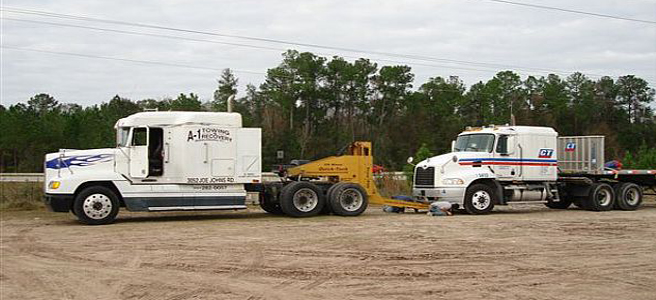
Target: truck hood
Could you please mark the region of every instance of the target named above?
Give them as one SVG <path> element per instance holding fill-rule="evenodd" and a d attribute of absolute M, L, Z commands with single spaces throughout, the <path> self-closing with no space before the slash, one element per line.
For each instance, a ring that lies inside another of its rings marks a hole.
<path fill-rule="evenodd" d="M 473 158 L 488 158 L 492 154 L 485 152 L 452 152 L 450 153 L 444 154 L 426 159 L 417 164 L 417 167 L 440 167 L 444 165 L 449 165 L 453 163 L 456 163 L 462 159 Z"/>
<path fill-rule="evenodd" d="M 101 164 L 112 162 L 114 159 L 117 149 L 113 148 L 106 148 L 102 149 L 76 150 L 63 149 L 58 152 L 47 154 L 45 158 L 45 171 L 62 169 L 63 168 L 75 168 L 90 167 Z"/>

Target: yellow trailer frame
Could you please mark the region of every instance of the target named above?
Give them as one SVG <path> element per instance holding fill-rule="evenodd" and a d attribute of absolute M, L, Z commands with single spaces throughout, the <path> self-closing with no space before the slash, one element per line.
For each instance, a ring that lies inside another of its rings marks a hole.
<path fill-rule="evenodd" d="M 411 201 L 387 198 L 380 195 L 375 184 L 372 170 L 373 166 L 373 159 L 371 142 L 365 141 L 356 141 L 349 145 L 345 155 L 327 157 L 298 166 L 287 169 L 287 177 L 315 178 L 320 177 L 325 178 L 332 183 L 345 182 L 358 184 L 366 191 L 369 203 L 403 208 L 424 209 L 428 209 L 430 203 L 422 201 Z"/>

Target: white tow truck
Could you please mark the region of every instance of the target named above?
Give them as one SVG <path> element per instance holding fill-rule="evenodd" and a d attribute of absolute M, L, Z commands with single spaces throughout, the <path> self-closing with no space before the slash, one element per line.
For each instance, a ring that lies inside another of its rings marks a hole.
<path fill-rule="evenodd" d="M 82 223 L 95 225 L 111 223 L 116 217 L 120 206 L 132 211 L 227 210 L 246 209 L 246 198 L 249 193 L 257 197 L 263 210 L 273 214 L 283 214 L 295 217 L 308 217 L 320 214 L 333 214 L 343 216 L 358 216 L 366 210 L 368 203 L 382 204 L 397 207 L 426 208 L 427 203 L 384 198 L 378 193 L 372 176 L 373 158 L 371 142 L 362 141 L 353 142 L 339 155 L 278 168 L 279 181 L 262 183 L 261 132 L 260 128 L 243 128 L 241 114 L 206 112 L 141 112 L 118 120 L 115 126 L 117 133 L 116 148 L 77 150 L 62 150 L 45 156 L 45 201 L 48 208 L 56 212 L 73 212 Z"/>
<path fill-rule="evenodd" d="M 491 126 L 477 128 L 469 128 L 460 134 L 452 144 L 452 152 L 429 158 L 416 164 L 413 181 L 413 196 L 427 201 L 447 201 L 471 214 L 484 214 L 490 212 L 494 206 L 512 203 L 541 202 L 553 209 L 565 209 L 574 204 L 587 210 L 602 211 L 613 209 L 636 210 L 642 201 L 644 187 L 656 188 L 656 170 L 613 170 L 604 168 L 604 136 L 592 136 L 559 137 L 554 129 L 547 127 L 521 126 Z M 412 157 L 407 161 L 412 164 Z"/>
<path fill-rule="evenodd" d="M 143 112 L 118 120 L 115 126 L 117 131 L 117 148 L 74 150 L 63 149 L 56 153 L 47 154 L 45 158 L 45 202 L 52 211 L 63 212 L 71 211 L 85 224 L 104 224 L 113 221 L 121 205 L 132 211 L 200 210 L 215 209 L 245 209 L 246 184 L 256 183 L 261 181 L 261 130 L 257 128 L 242 128 L 241 115 L 234 113 L 177 112 Z"/>

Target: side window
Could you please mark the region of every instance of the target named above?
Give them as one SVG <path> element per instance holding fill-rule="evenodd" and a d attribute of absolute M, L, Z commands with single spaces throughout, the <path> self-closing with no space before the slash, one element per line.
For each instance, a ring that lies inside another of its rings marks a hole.
<path fill-rule="evenodd" d="M 508 152 L 508 136 L 506 135 L 500 135 L 498 138 L 497 146 L 496 148 L 496 152 L 500 154 L 507 154 Z"/>
<path fill-rule="evenodd" d="M 147 144 L 147 128 L 134 128 L 133 130 L 133 134 L 132 145 L 135 146 L 146 146 Z"/>

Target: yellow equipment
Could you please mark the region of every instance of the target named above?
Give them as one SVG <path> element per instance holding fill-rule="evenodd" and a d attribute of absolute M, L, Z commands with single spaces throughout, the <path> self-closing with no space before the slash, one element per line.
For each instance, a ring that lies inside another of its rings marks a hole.
<path fill-rule="evenodd" d="M 411 201 L 387 198 L 380 195 L 375 184 L 372 171 L 373 165 L 372 147 L 371 142 L 365 141 L 358 141 L 349 145 L 345 155 L 337 156 L 331 156 L 287 169 L 287 176 L 299 178 L 327 178 L 330 183 L 334 184 L 343 182 L 359 184 L 366 191 L 369 203 L 402 208 L 428 209 L 429 203 L 422 201 Z"/>

